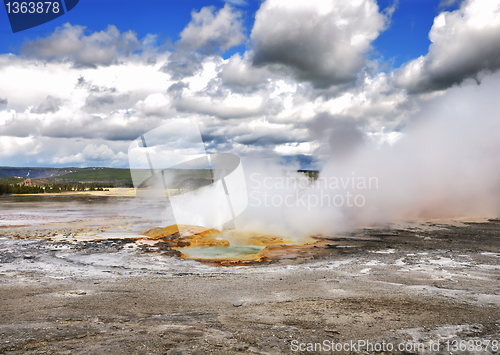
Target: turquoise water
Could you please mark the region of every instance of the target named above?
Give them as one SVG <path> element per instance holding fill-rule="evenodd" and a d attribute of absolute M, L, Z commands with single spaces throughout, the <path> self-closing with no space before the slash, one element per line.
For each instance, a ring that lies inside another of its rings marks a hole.
<path fill-rule="evenodd" d="M 178 250 L 189 258 L 204 259 L 223 259 L 246 258 L 250 258 L 259 254 L 264 248 L 263 246 L 230 246 L 226 247 L 197 247 L 177 249 Z"/>

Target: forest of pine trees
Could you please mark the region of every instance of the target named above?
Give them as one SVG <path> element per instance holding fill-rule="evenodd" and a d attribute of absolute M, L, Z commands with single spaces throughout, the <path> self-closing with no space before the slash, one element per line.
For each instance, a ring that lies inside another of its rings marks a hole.
<path fill-rule="evenodd" d="M 28 194 L 51 193 L 57 193 L 69 191 L 104 191 L 111 187 L 115 187 L 115 184 L 95 183 L 54 183 L 54 184 L 43 186 L 25 186 L 17 184 L 0 184 L 0 195 L 11 194 Z"/>

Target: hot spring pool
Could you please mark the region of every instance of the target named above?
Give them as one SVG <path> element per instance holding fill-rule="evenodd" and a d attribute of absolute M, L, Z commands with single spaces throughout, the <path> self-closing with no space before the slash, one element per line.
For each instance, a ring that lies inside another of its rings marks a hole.
<path fill-rule="evenodd" d="M 251 259 L 256 257 L 264 248 L 264 246 L 229 246 L 227 247 L 199 247 L 183 248 L 175 249 L 183 253 L 187 258 L 198 259 Z"/>

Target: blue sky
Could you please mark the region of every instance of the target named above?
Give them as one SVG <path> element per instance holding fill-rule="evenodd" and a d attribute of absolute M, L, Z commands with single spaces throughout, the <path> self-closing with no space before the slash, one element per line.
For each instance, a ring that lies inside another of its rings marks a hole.
<path fill-rule="evenodd" d="M 142 2 L 122 0 L 81 0 L 76 8 L 65 15 L 45 24 L 13 35 L 9 25 L 6 11 L 0 10 L 0 53 L 18 53 L 20 45 L 27 39 L 34 39 L 38 36 L 44 36 L 51 33 L 58 27 L 68 22 L 74 25 L 82 25 L 87 27 L 88 31 L 101 31 L 109 25 L 115 25 L 121 31 L 134 30 L 140 39 L 149 34 L 157 34 L 159 44 L 163 44 L 169 41 L 176 42 L 179 38 L 179 34 L 191 19 L 191 10 L 199 11 L 202 7 L 211 6 L 222 8 L 225 3 L 221 1 L 188 0 L 178 1 L 146 0 Z M 389 62 L 391 66 L 398 67 L 409 60 L 426 54 L 430 43 L 428 33 L 431 27 L 435 16 L 443 9 L 439 7 L 440 2 L 436 0 L 401 0 L 397 5 L 390 27 L 379 36 L 373 43 L 374 49 L 372 56 Z M 233 5 L 243 11 L 245 30 L 249 34 L 254 22 L 256 12 L 262 1 L 248 0 L 245 5 Z M 228 51 L 223 56 L 227 58 L 236 52 L 244 53 L 246 45 L 240 45 Z M 393 5 L 394 0 L 381 0 L 378 3 L 381 11 Z M 452 10 L 457 8 L 456 4 L 445 9 Z"/>

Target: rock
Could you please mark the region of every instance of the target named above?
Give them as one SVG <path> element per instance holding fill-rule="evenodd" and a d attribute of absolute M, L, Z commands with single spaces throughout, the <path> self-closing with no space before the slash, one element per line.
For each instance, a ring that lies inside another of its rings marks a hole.
<path fill-rule="evenodd" d="M 161 250 L 164 251 L 169 251 L 172 249 L 170 248 L 174 246 L 178 243 L 171 241 L 160 241 L 153 245 L 156 246 Z"/>
<path fill-rule="evenodd" d="M 333 334 L 340 334 L 340 332 L 336 330 L 330 329 L 325 329 L 325 332 Z"/>
<path fill-rule="evenodd" d="M 185 235 L 196 235 L 202 238 L 205 237 L 213 237 L 220 236 L 221 232 L 215 229 L 207 229 L 202 227 L 185 225 L 171 225 L 164 228 L 152 228 L 148 230 L 140 233 L 147 236 L 151 239 L 155 239 L 176 240 L 181 237 L 179 230 Z"/>
<path fill-rule="evenodd" d="M 180 236 L 179 231 L 177 225 L 173 225 L 163 228 L 152 228 L 141 233 L 141 234 L 146 236 L 150 238 L 151 239 L 156 239 L 175 240 L 179 238 Z"/>
<path fill-rule="evenodd" d="M 249 345 L 245 344 L 237 344 L 234 346 L 235 350 L 240 351 L 244 351 L 248 349 Z"/>
<path fill-rule="evenodd" d="M 236 307 L 240 307 L 244 304 L 242 302 L 238 301 L 237 301 L 233 303 L 233 306 Z"/>
<path fill-rule="evenodd" d="M 182 257 L 185 255 L 180 252 L 181 251 L 175 250 L 168 250 L 170 251 L 165 251 L 161 254 L 168 256 L 173 256 Z"/>
<path fill-rule="evenodd" d="M 181 248 L 187 247 L 191 246 L 191 244 L 189 240 L 187 239 L 183 239 L 178 241 L 177 242 L 175 246 Z"/>

